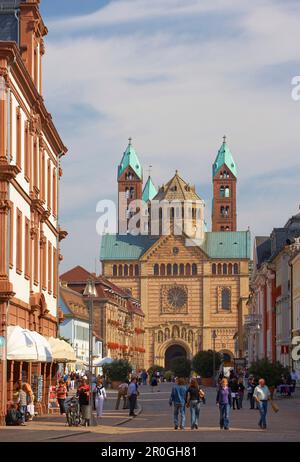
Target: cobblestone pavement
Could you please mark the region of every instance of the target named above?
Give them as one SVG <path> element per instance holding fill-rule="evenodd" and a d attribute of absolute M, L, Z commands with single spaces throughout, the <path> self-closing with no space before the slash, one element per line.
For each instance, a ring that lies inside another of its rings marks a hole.
<path fill-rule="evenodd" d="M 92 428 L 72 428 L 66 427 L 64 418 L 54 416 L 37 419 L 25 427 L 4 428 L 0 430 L 0 441 L 31 441 L 90 442 L 174 442 L 209 442 L 213 441 L 226 442 L 234 441 L 239 442 L 264 442 L 288 442 L 300 442 L 300 395 L 299 390 L 292 399 L 278 399 L 279 412 L 275 414 L 269 407 L 268 420 L 268 429 L 261 431 L 258 426 L 258 411 L 249 409 L 249 404 L 245 399 L 243 410 L 231 410 L 230 421 L 230 431 L 220 431 L 218 423 L 218 409 L 215 403 L 215 390 L 207 388 L 207 404 L 201 406 L 200 421 L 200 429 L 191 431 L 189 427 L 190 420 L 189 411 L 187 411 L 186 431 L 173 430 L 172 410 L 169 406 L 168 400 L 172 384 L 162 384 L 159 392 L 152 393 L 148 386 L 142 387 L 140 401 L 143 409 L 139 416 L 122 424 L 128 415 L 127 411 L 114 411 L 113 407 L 116 396 L 114 392 L 110 392 L 104 416 L 99 426 Z"/>

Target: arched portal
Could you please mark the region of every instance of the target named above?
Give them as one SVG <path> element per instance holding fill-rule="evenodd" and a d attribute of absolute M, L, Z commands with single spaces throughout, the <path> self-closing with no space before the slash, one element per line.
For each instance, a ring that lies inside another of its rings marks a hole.
<path fill-rule="evenodd" d="M 166 351 L 165 354 L 165 368 L 166 370 L 170 370 L 172 360 L 180 357 L 187 358 L 187 353 L 184 347 L 181 347 L 183 346 L 176 344 L 172 344 L 174 345 L 169 346 Z"/>

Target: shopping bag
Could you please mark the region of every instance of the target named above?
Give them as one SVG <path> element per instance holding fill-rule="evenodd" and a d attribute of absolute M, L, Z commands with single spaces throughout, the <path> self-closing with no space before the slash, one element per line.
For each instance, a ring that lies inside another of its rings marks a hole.
<path fill-rule="evenodd" d="M 270 401 L 270 402 L 272 409 L 276 414 L 279 410 L 278 406 L 273 402 L 273 400 Z"/>

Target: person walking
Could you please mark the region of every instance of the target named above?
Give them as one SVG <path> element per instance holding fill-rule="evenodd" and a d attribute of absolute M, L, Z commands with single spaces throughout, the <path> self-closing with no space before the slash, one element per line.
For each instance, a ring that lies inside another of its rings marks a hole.
<path fill-rule="evenodd" d="M 90 418 L 89 399 L 89 386 L 86 379 L 82 379 L 77 390 L 77 395 L 79 399 L 79 402 L 81 413 L 82 418 L 84 422 L 82 423 L 86 426 L 89 425 Z"/>
<path fill-rule="evenodd" d="M 216 404 L 218 405 L 220 414 L 220 429 L 229 430 L 229 417 L 232 398 L 231 390 L 228 385 L 228 381 L 227 378 L 223 378 L 220 384 L 220 386 L 218 390 L 216 400 Z"/>
<path fill-rule="evenodd" d="M 56 388 L 56 394 L 60 410 L 60 414 L 63 415 L 65 415 L 66 411 L 65 410 L 65 400 L 67 396 L 67 388 L 65 383 L 63 379 L 62 378 L 59 382 L 58 386 Z"/>
<path fill-rule="evenodd" d="M 128 383 L 128 379 L 120 384 L 118 388 L 118 392 L 116 404 L 115 409 L 118 410 L 119 408 L 120 402 L 122 398 L 123 400 L 123 409 L 126 409 L 127 407 L 127 401 Z"/>
<path fill-rule="evenodd" d="M 75 385 L 76 375 L 74 371 L 72 371 L 70 375 L 70 384 L 71 390 L 74 390 L 75 389 Z"/>
<path fill-rule="evenodd" d="M 255 401 L 254 396 L 253 396 L 256 385 L 255 384 L 254 379 L 253 377 L 249 377 L 248 381 L 247 392 L 247 399 L 249 400 L 250 404 L 250 408 L 251 410 L 255 409 Z"/>
<path fill-rule="evenodd" d="M 270 398 L 270 392 L 268 387 L 266 384 L 265 380 L 261 377 L 258 384 L 255 388 L 254 393 L 254 397 L 255 399 L 258 404 L 258 408 L 260 413 L 260 418 L 258 424 L 262 430 L 267 428 L 267 423 L 266 419 L 268 407 L 268 401 Z"/>
<path fill-rule="evenodd" d="M 151 391 L 154 392 L 154 390 L 157 386 L 158 387 L 158 382 L 157 378 L 156 373 L 154 373 L 151 379 L 150 386 L 151 384 Z M 159 391 L 159 390 L 157 387 L 157 391 Z"/>
<path fill-rule="evenodd" d="M 196 429 L 198 429 L 199 424 L 200 406 L 200 388 L 198 384 L 197 379 L 193 377 L 190 382 L 190 384 L 187 390 L 186 397 L 186 406 L 189 407 L 190 411 L 191 423 L 191 430 Z"/>
<path fill-rule="evenodd" d="M 128 387 L 128 392 L 129 408 L 129 416 L 136 417 L 136 415 L 134 411 L 136 407 L 137 402 L 138 390 L 137 385 L 137 381 L 136 377 L 133 377 Z"/>
<path fill-rule="evenodd" d="M 239 410 L 240 408 L 239 404 L 238 387 L 238 383 L 236 378 L 234 378 L 229 382 L 229 386 L 231 390 L 232 403 L 232 407 L 234 411 L 236 409 Z"/>
<path fill-rule="evenodd" d="M 173 386 L 169 400 L 169 404 L 171 407 L 174 403 L 174 427 L 176 431 L 179 426 L 181 430 L 185 430 L 186 410 L 186 401 L 187 387 L 183 378 L 177 378 L 174 386 Z"/>
<path fill-rule="evenodd" d="M 146 370 L 143 370 L 142 375 L 142 381 L 143 385 L 146 385 L 147 383 L 148 374 L 147 374 Z"/>
<path fill-rule="evenodd" d="M 19 409 L 21 416 L 21 425 L 24 426 L 26 425 L 25 421 L 27 409 L 27 400 L 26 385 L 24 384 L 23 383 L 18 392 L 18 397 L 17 401 L 18 403 Z"/>
<path fill-rule="evenodd" d="M 27 410 L 28 420 L 31 421 L 32 421 L 35 413 L 34 402 L 34 396 L 31 385 L 29 383 L 25 383 L 24 386 L 24 391 L 26 392 L 27 398 Z"/>
<path fill-rule="evenodd" d="M 97 418 L 101 418 L 103 413 L 103 409 L 104 401 L 107 397 L 105 387 L 103 386 L 103 382 L 101 378 L 98 378 L 97 380 L 96 387 L 95 406 L 97 414 Z"/>
<path fill-rule="evenodd" d="M 243 405 L 243 403 L 245 387 L 243 382 L 244 382 L 242 377 L 241 376 L 238 380 L 238 400 L 239 408 L 242 409 Z"/>

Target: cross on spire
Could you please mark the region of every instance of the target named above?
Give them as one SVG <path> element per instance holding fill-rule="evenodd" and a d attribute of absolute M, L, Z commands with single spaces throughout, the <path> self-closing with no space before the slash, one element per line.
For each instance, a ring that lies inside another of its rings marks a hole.
<path fill-rule="evenodd" d="M 225 145 L 226 141 L 226 135 L 224 135 L 223 138 L 223 142 Z"/>
<path fill-rule="evenodd" d="M 129 145 L 130 147 L 132 143 L 132 139 L 130 136 L 128 139 L 129 143 Z"/>
<path fill-rule="evenodd" d="M 148 171 L 148 175 L 150 178 L 151 175 L 152 165 L 149 165 Z"/>

